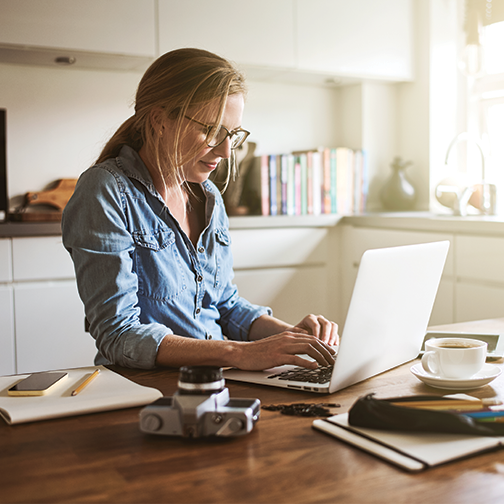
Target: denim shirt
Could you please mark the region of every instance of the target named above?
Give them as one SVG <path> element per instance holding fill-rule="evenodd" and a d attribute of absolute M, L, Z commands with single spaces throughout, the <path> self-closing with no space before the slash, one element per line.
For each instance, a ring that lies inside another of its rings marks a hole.
<path fill-rule="evenodd" d="M 95 364 L 112 363 L 128 367 L 153 368 L 160 343 L 166 335 L 171 334 L 200 339 L 228 339 L 246 341 L 251 323 L 263 314 L 272 314 L 269 308 L 254 305 L 239 296 L 234 284 L 228 220 L 221 195 L 211 181 L 205 181 L 201 186 L 206 198 L 206 223 L 195 247 L 182 230 L 155 188 L 150 174 L 137 152 L 124 145 L 118 157 L 89 168 L 80 177 L 74 193 L 63 213 L 62 226 L 63 242 L 74 263 L 79 294 L 84 304 L 91 335 L 95 338 L 98 351 Z"/>

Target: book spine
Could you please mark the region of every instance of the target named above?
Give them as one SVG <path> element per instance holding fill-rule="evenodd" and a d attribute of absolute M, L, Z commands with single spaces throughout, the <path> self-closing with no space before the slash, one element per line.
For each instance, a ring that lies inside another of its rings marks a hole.
<path fill-rule="evenodd" d="M 289 169 L 288 162 L 288 155 L 280 155 L 281 177 L 281 213 L 284 215 L 288 215 L 288 173 Z"/>
<path fill-rule="evenodd" d="M 313 202 L 313 214 L 318 215 L 322 214 L 323 196 L 322 162 L 321 153 L 319 152 L 313 152 L 312 157 L 312 180 Z"/>
<path fill-rule="evenodd" d="M 337 203 L 337 210 L 339 215 L 347 215 L 352 213 L 353 207 L 353 179 L 354 175 L 353 164 L 353 151 L 350 149 L 341 147 L 336 149 L 336 153 Z"/>
<path fill-rule="evenodd" d="M 292 216 L 296 214 L 296 196 L 295 173 L 295 160 L 294 156 L 289 154 L 290 155 L 286 155 L 287 171 L 287 214 Z"/>
<path fill-rule="evenodd" d="M 331 209 L 331 213 L 335 214 L 338 212 L 337 187 L 337 153 L 336 149 L 331 149 L 330 154 L 330 170 L 331 182 L 330 189 Z"/>
<path fill-rule="evenodd" d="M 307 152 L 306 155 L 306 209 L 306 213 L 312 215 L 314 212 L 313 204 L 314 206 L 314 185 L 313 162 L 313 152 Z"/>
<path fill-rule="evenodd" d="M 331 174 L 330 155 L 331 151 L 328 147 L 323 152 L 322 162 L 323 166 L 323 213 L 328 214 L 332 213 L 331 204 Z"/>
<path fill-rule="evenodd" d="M 284 214 L 284 197 L 283 182 L 282 171 L 281 156 L 277 155 L 275 160 L 276 168 L 276 180 L 277 182 L 276 187 L 277 195 L 276 193 L 277 209 L 277 214 L 279 215 Z"/>
<path fill-rule="evenodd" d="M 269 155 L 262 155 L 261 158 L 261 212 L 264 217 L 270 214 L 270 209 L 269 186 Z"/>
<path fill-rule="evenodd" d="M 351 149 L 347 149 L 347 167 L 348 173 L 347 184 L 348 182 L 347 191 L 348 200 L 347 213 L 351 214 L 355 213 L 355 152 Z"/>
<path fill-rule="evenodd" d="M 300 175 L 301 197 L 301 215 L 306 215 L 308 211 L 307 182 L 308 182 L 307 171 L 307 158 L 306 154 L 302 154 L 299 156 L 300 170 Z"/>
<path fill-rule="evenodd" d="M 302 174 L 300 158 L 296 156 L 295 167 L 295 215 L 301 215 L 302 207 L 302 185 L 301 180 Z"/>
<path fill-rule="evenodd" d="M 278 214 L 277 191 L 277 169 L 276 156 L 272 155 L 269 158 L 269 172 L 270 178 L 269 182 L 270 194 L 270 215 L 274 216 Z"/>
<path fill-rule="evenodd" d="M 367 153 L 365 150 L 361 150 L 362 162 L 362 178 L 361 199 L 360 212 L 363 213 L 366 211 L 367 200 L 369 188 L 368 160 Z"/>

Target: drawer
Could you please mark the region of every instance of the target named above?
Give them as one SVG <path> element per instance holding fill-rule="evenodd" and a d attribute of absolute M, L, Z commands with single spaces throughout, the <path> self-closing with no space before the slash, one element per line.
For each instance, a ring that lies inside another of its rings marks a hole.
<path fill-rule="evenodd" d="M 455 293 L 456 304 L 455 305 L 455 322 L 461 322 L 486 319 L 499 318 L 504 315 L 504 289 L 497 286 L 478 284 L 472 284 L 468 282 L 466 283 L 457 283 Z"/>
<path fill-rule="evenodd" d="M 13 290 L 11 286 L 0 285 L 0 322 L 1 326 L 0 335 L 0 376 L 4 375 L 13 374 L 16 372 L 15 367 L 15 350 L 14 331 L 13 308 Z"/>
<path fill-rule="evenodd" d="M 231 230 L 232 245 L 234 262 L 234 268 L 239 269 L 317 264 L 325 264 L 327 260 L 327 243 L 328 229 L 324 228 L 272 228 L 270 229 L 259 229 Z"/>
<path fill-rule="evenodd" d="M 504 238 L 480 236 L 457 236 L 456 253 L 456 260 L 455 264 L 457 277 L 461 279 L 469 279 L 479 281 L 488 281 L 494 283 L 504 283 Z"/>
<path fill-rule="evenodd" d="M 51 236 L 47 237 L 33 237 L 13 238 L 12 243 L 13 269 L 13 281 L 41 280 L 42 279 L 67 279 L 74 278 L 75 275 L 72 261 L 69 254 L 63 246 L 61 236 Z"/>
<path fill-rule="evenodd" d="M 89 334 L 84 331 L 84 307 L 78 295 L 76 284 L 74 280 L 64 280 L 55 282 L 23 282 L 14 287 L 16 347 L 17 373 L 23 373 L 86 366 L 92 365 L 96 352 L 95 341 Z"/>
<path fill-rule="evenodd" d="M 365 228 L 357 228 L 346 226 L 343 231 L 343 245 L 345 252 L 345 264 L 352 264 L 355 269 L 359 266 L 361 257 L 366 250 L 370 249 L 399 246 L 440 241 L 446 240 L 450 241 L 450 247 L 444 269 L 443 276 L 453 276 L 454 272 L 454 236 L 451 234 L 396 230 Z"/>
<path fill-rule="evenodd" d="M 303 268 L 275 268 L 263 270 L 236 271 L 235 282 L 241 295 L 252 303 L 272 307 L 274 316 L 294 325 L 298 323 L 307 313 L 319 313 L 327 315 L 329 307 L 332 301 L 328 299 L 327 272 L 324 266 L 310 266 Z"/>
<path fill-rule="evenodd" d="M 11 243 L 10 239 L 5 238 L 0 240 L 0 282 L 8 282 L 12 281 L 12 264 Z"/>

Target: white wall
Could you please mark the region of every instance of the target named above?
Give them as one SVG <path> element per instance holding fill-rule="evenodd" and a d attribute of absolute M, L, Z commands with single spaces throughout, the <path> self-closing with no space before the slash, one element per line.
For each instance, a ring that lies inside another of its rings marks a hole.
<path fill-rule="evenodd" d="M 133 113 L 132 107 L 140 73 L 112 71 L 101 71 L 0 64 L 0 108 L 7 109 L 8 147 L 8 189 L 12 204 L 18 204 L 22 195 L 29 191 L 40 191 L 58 178 L 75 178 L 94 161 L 104 143 L 121 123 Z M 279 153 L 325 146 L 336 147 L 339 141 L 339 89 L 329 87 L 251 81 L 243 125 L 252 132 L 250 139 L 258 144 L 257 153 Z"/>
<path fill-rule="evenodd" d="M 81 70 L 14 65 L 0 65 L 0 107 L 7 109 L 7 152 L 8 190 L 11 198 L 32 191 L 42 190 L 48 184 L 60 178 L 76 178 L 96 157 L 105 140 L 116 127 L 132 113 L 131 105 L 135 89 L 140 76 L 134 73 L 86 71 Z"/>
<path fill-rule="evenodd" d="M 275 154 L 286 153 L 296 150 L 314 149 L 321 146 L 328 147 L 337 147 L 341 141 L 340 110 L 339 104 L 341 89 L 334 88 L 269 82 L 249 81 L 249 92 L 243 122 L 243 127 L 251 132 L 250 140 L 258 144 L 256 154 Z"/>

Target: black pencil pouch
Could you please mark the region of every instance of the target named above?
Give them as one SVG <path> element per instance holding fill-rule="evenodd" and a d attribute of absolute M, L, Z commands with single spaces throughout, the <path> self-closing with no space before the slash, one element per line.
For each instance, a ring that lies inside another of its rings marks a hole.
<path fill-rule="evenodd" d="M 467 434 L 485 436 L 499 436 L 504 435 L 504 423 L 478 422 L 468 416 L 448 411 L 428 410 L 404 407 L 410 401 L 426 401 L 447 400 L 447 398 L 426 395 L 381 399 L 375 399 L 373 393 L 358 399 L 350 409 L 348 420 L 350 425 L 358 427 L 397 431 Z M 391 403 L 404 403 L 404 406 L 399 406 Z"/>

